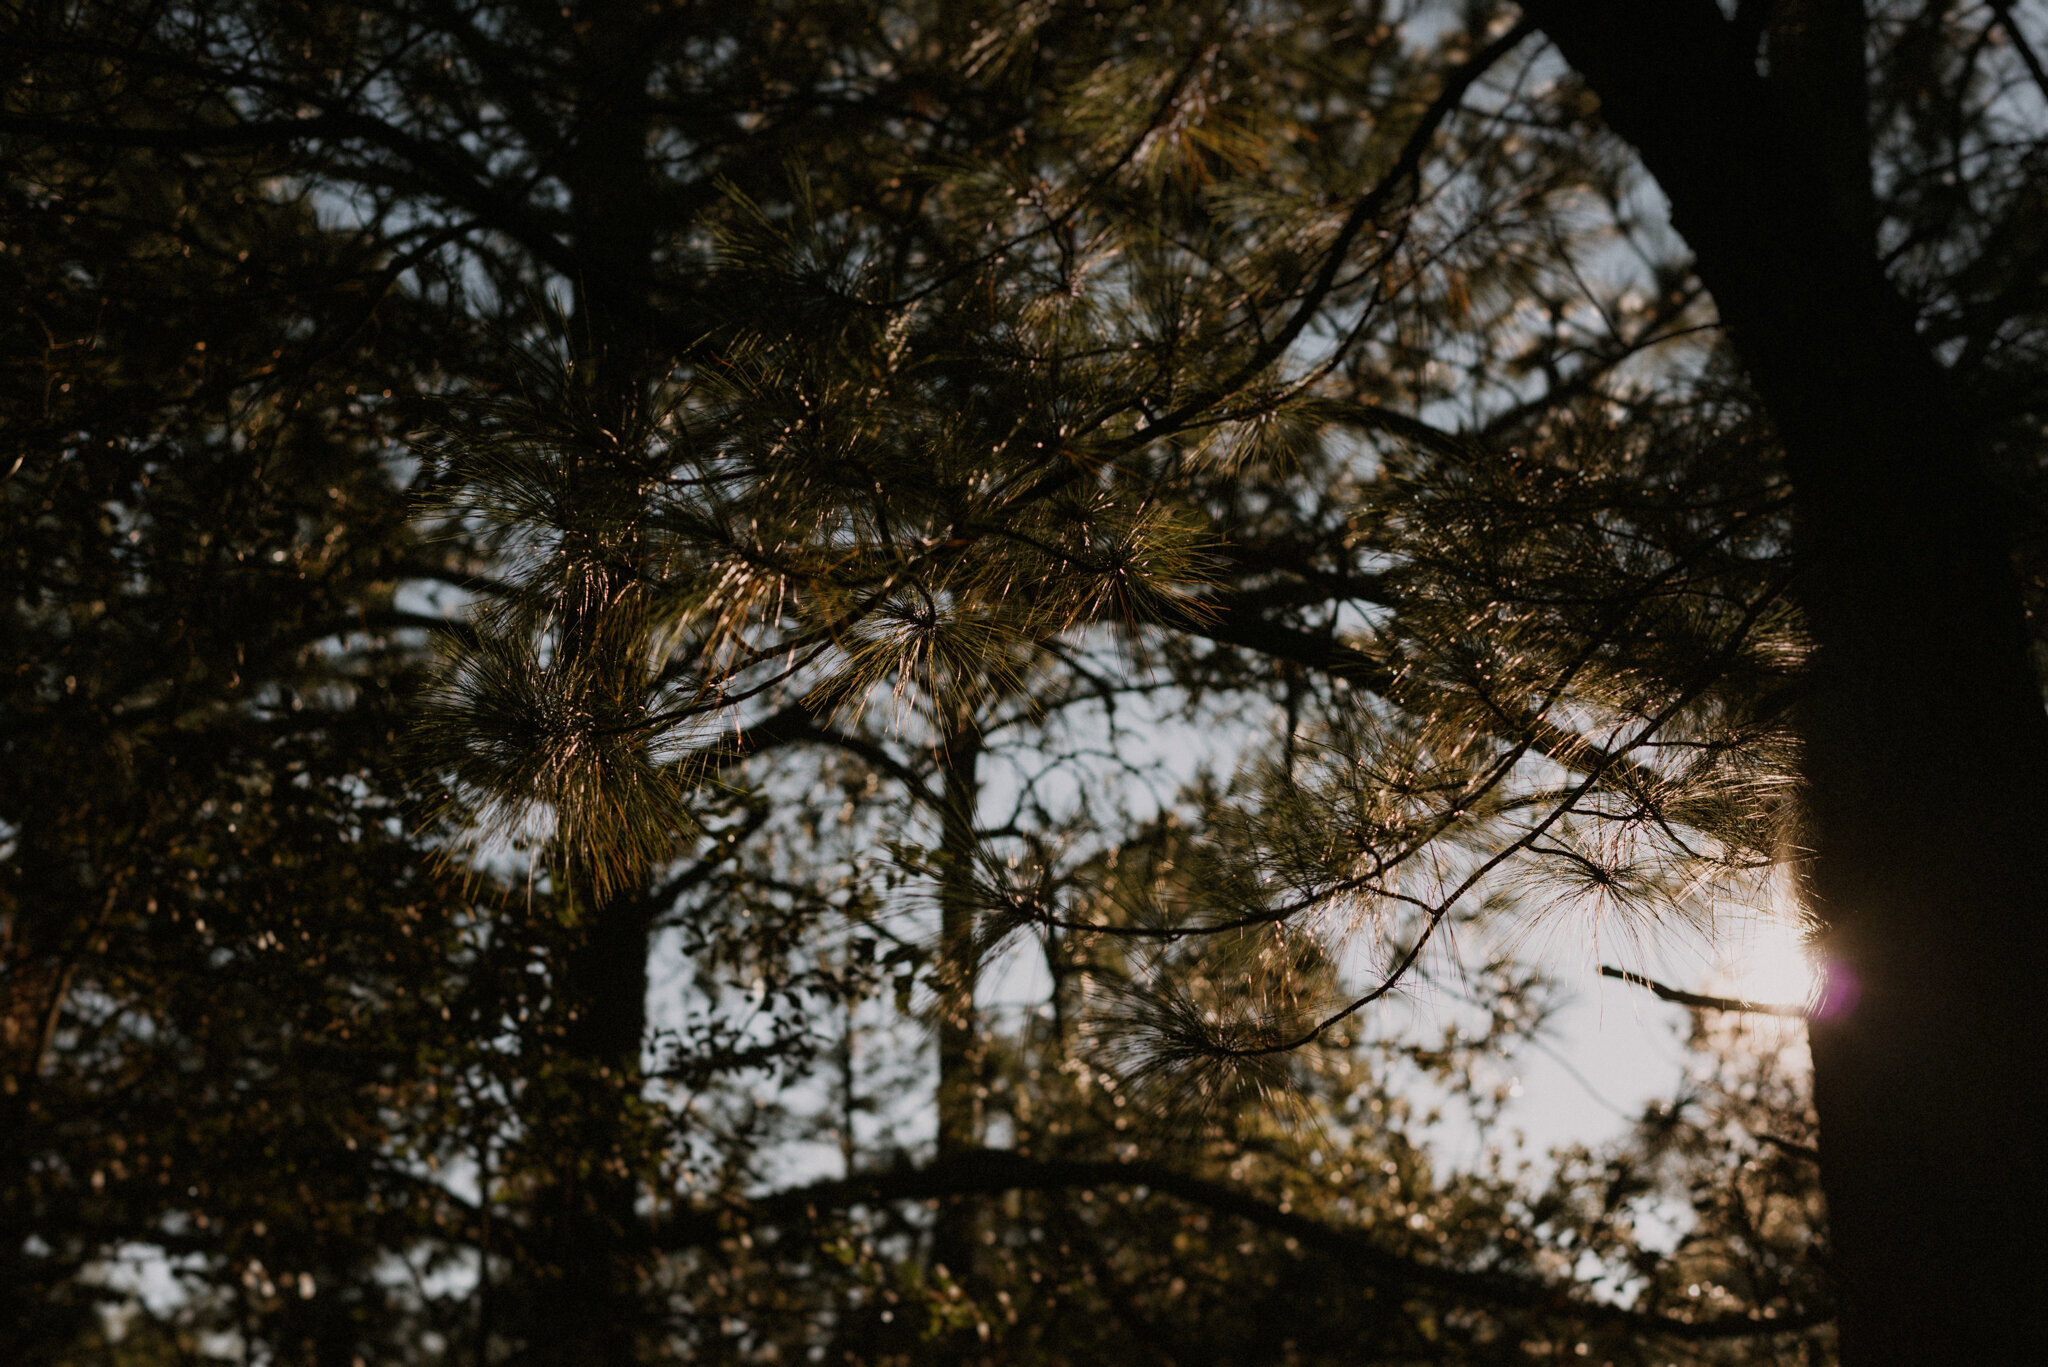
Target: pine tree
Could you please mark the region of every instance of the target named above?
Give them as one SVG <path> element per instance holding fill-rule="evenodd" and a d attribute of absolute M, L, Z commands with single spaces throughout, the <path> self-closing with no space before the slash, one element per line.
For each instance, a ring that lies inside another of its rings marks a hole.
<path fill-rule="evenodd" d="M 1543 913 L 1609 940 L 1708 919 L 1811 851 L 1810 901 L 1874 1005 L 1818 1029 L 1822 1159 L 1845 1278 L 1845 1361 L 1929 1360 L 1931 1340 L 2008 1358 L 2032 1262 L 2022 1228 L 1988 1266 L 1943 1241 L 2028 1211 L 2030 1025 L 2011 1015 L 2032 963 L 2014 914 L 2037 766 L 2023 757 L 2040 705 L 1976 466 L 2032 508 L 2038 468 L 2038 251 L 2028 233 L 2040 73 L 2011 14 L 1874 17 L 1795 3 L 1652 16 L 1572 3 L 1447 15 L 1316 2 L 1254 12 L 1226 5 L 534 7 L 119 6 L 9 15 L 36 78 L 13 87 L 0 132 L 42 155 L 120 160 L 144 180 L 236 169 L 249 214 L 293 206 L 286 240 L 345 255 L 321 304 L 296 282 L 266 321 L 348 427 L 333 445 L 394 506 L 382 421 L 413 423 L 439 559 L 405 537 L 335 602 L 392 614 L 391 581 L 447 579 L 474 597 L 405 733 L 414 797 L 373 904 L 387 918 L 426 843 L 476 880 L 405 940 L 412 967 L 336 970 L 408 985 L 378 1027 L 418 1051 L 366 1167 L 421 1194 L 420 1221 L 377 1229 L 334 1277 L 368 1303 L 380 1253 L 461 1268 L 458 1290 L 410 1312 L 475 1361 L 573 1362 L 820 1352 L 859 1360 L 1529 1360 L 1578 1349 L 1616 1361 L 1792 1359 L 1830 1344 L 1805 1098 L 1776 1077 L 1712 1083 L 1532 1198 L 1504 1175 L 1436 1171 L 1402 1106 L 1437 1087 L 1485 1120 L 1473 1062 L 1539 1028 L 1543 986 L 1494 950 Z M 1873 1057 L 1918 1059 L 1929 1107 L 1999 1111 L 1971 1140 L 2008 1158 L 1935 1163 L 1955 1125 L 1859 1091 Z M 383 828 L 378 743 L 322 750 L 346 771 L 297 841 Z M 922 1158 L 888 1101 L 920 1020 L 936 1035 L 935 1152 Z M 1407 992 L 1471 993 L 1474 1037 L 1421 1048 L 1382 1020 Z M 1915 878 L 1958 882 L 1957 860 L 1987 879 L 1982 927 L 1937 944 Z M 1884 944 L 1958 967 L 1938 1003 L 1891 1011 Z M 829 1124 L 844 1174 L 773 1192 L 779 1161 Z M 1658 1255 L 1629 1226 L 1651 1200 L 1691 1206 L 1688 1242 Z M 68 1288 L 112 1235 L 45 1212 L 78 1251 L 39 1278 Z M 1971 1283 L 1934 1310 L 1893 1283 L 1929 1276 L 1915 1248 Z M 71 171 L 9 215 L 63 214 L 92 194 Z M 991 995 L 1030 963 L 1044 1014 L 1008 1017 Z M 1893 451 L 1895 488 L 1844 473 L 1850 449 Z M 1627 1310 L 1573 1282 L 1587 1257 L 1632 1290 Z M 317 1352 L 378 1352 L 369 1310 Z M 428 1161 L 473 1165 L 479 1200 L 465 1205 Z M 1828 372 L 1801 328 L 1845 318 Z M 118 804 L 96 791 L 73 804 L 80 836 Z M 191 443 L 241 438 L 195 403 Z M 82 503 L 48 524 L 62 538 L 94 526 Z M 272 1305 L 249 1341 L 293 1343 Z M 1944 773 L 1941 824 L 1913 784 Z"/>
<path fill-rule="evenodd" d="M 163 1337 L 187 1352 L 208 1333 L 242 1332 L 312 1361 L 344 1361 L 412 1316 L 373 1275 L 386 1249 L 430 1236 L 456 1206 L 388 1163 L 395 1146 L 434 1142 L 433 1062 L 472 1052 L 445 1016 L 471 925 L 462 881 L 431 870 L 394 754 L 408 669 L 418 670 L 430 617 L 406 609 L 394 581 L 437 565 L 415 537 L 389 417 L 362 399 L 418 373 L 415 334 L 394 306 L 368 346 L 362 303 L 380 268 L 274 185 L 283 164 L 265 155 L 185 160 L 127 147 L 61 150 L 27 142 L 8 161 L 4 628 L 7 652 L 0 972 L 5 972 L 0 1128 L 0 1353 L 18 1362 L 84 1360 L 103 1328 L 93 1306 L 132 1301 L 112 1263 L 174 1259 L 188 1297 Z M 78 97 L 55 62 L 37 69 L 36 99 Z M 123 114 L 175 99 L 173 85 L 109 97 Z"/>

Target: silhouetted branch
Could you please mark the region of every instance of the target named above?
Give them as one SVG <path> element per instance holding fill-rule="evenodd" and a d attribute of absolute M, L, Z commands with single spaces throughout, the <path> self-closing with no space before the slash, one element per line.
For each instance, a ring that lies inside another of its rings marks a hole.
<path fill-rule="evenodd" d="M 2043 96 L 2048 99 L 2048 71 L 2012 14 L 2010 0 L 1991 0 L 1991 6 L 1999 22 Z"/>
<path fill-rule="evenodd" d="M 1692 1320 L 1574 1299 L 1576 1287 L 1522 1273 L 1464 1268 L 1427 1262 L 1384 1248 L 1369 1231 L 1323 1223 L 1235 1186 L 1183 1173 L 1154 1162 L 1036 1159 L 1014 1151 L 984 1149 L 943 1158 L 923 1167 L 906 1167 L 817 1183 L 720 1207 L 701 1207 L 670 1221 L 660 1233 L 659 1244 L 672 1251 L 713 1243 L 743 1225 L 815 1220 L 860 1205 L 1022 1191 L 1048 1192 L 1103 1187 L 1139 1188 L 1226 1215 L 1293 1239 L 1302 1247 L 1373 1283 L 1439 1291 L 1497 1309 L 1529 1311 L 1677 1339 L 1710 1340 L 1797 1332 L 1832 1320 L 1831 1312 L 1805 1311 L 1776 1316 L 1725 1315 Z"/>
<path fill-rule="evenodd" d="M 1646 988 L 1663 1000 L 1695 1008 L 1732 1012 L 1769 1015 L 1803 1020 L 1809 1017 L 1804 1007 L 1774 1004 L 1699 994 L 1671 987 L 1643 975 L 1604 964 L 1600 970 L 1601 975 Z"/>
<path fill-rule="evenodd" d="M 1791 1140 L 1780 1136 L 1765 1134 L 1758 1137 L 1764 1142 L 1770 1144 L 1787 1154 L 1816 1164 L 1820 1162 L 1820 1153 L 1816 1147 Z"/>

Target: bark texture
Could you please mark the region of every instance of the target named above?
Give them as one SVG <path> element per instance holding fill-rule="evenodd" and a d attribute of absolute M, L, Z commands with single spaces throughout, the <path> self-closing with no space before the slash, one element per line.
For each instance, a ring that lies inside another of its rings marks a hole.
<path fill-rule="evenodd" d="M 1841 32 L 1861 30 L 1855 0 L 1798 3 L 1804 52 L 1786 44 L 1770 80 L 1712 0 L 1529 0 L 1527 8 L 1598 95 L 1608 124 L 1636 147 L 1665 192 L 1740 357 L 1781 436 L 1795 489 L 1798 590 L 1816 643 L 1815 688 L 1805 712 L 1807 899 L 1827 925 L 1830 996 L 1811 1031 L 1845 1362 L 1851 1367 L 2040 1361 L 2039 1310 L 2048 1257 L 2048 1037 L 2040 1002 L 2048 965 L 2048 723 L 2027 657 L 2022 610 L 2005 535 L 1966 413 L 1883 271 L 1854 208 L 1861 196 L 1828 151 L 1860 132 L 1861 90 L 1842 80 Z"/>

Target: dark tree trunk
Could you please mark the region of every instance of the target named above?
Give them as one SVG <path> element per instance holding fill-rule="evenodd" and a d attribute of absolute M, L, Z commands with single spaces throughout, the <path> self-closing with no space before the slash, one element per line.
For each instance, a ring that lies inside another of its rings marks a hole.
<path fill-rule="evenodd" d="M 1599 96 L 1607 123 L 1636 147 L 1659 182 L 1785 449 L 1795 492 L 1798 592 L 1816 644 L 1814 693 L 1804 713 L 1806 896 L 1825 924 L 1832 987 L 1811 1032 L 1845 1363 L 1856 1366 L 2040 1361 L 2039 1307 L 2048 1278 L 2048 1035 L 2040 1000 L 2048 971 L 2048 718 L 2027 658 L 2018 586 L 1970 423 L 1854 217 L 1857 194 L 1825 151 L 1855 129 L 1830 100 L 1862 100 L 1838 79 L 1842 57 L 1781 44 L 1779 68 L 1767 82 L 1712 0 L 1529 0 L 1528 9 Z M 1816 41 L 1862 21 L 1854 0 L 1799 3 Z"/>
<path fill-rule="evenodd" d="M 605 890 L 604 880 L 570 871 L 580 916 L 554 984 L 567 1020 L 559 1045 L 563 1061 L 544 1103 L 555 1152 L 542 1155 L 545 1186 L 536 1196 L 533 1243 L 537 1266 L 527 1306 L 527 1359 L 537 1367 L 619 1367 L 638 1360 L 644 1308 L 640 1284 L 649 1250 L 636 1215 L 646 1136 L 635 1122 L 646 1024 L 647 962 L 655 908 L 643 886 Z M 637 405 L 660 364 L 650 342 L 656 227 L 647 151 L 649 49 L 644 9 L 612 0 L 592 0 L 577 11 L 581 53 L 574 134 L 564 168 L 575 257 L 579 265 L 570 340 L 578 367 L 595 367 L 600 425 L 621 436 L 634 430 Z M 626 562 L 608 586 L 612 594 L 629 591 L 636 566 Z M 574 621 L 564 625 L 564 650 L 577 648 Z M 592 470 L 592 478 L 615 479 L 618 472 Z"/>
<path fill-rule="evenodd" d="M 642 1257 L 650 1251 L 636 1212 L 641 1134 L 631 1115 L 639 1089 L 647 985 L 646 962 L 653 907 L 631 891 L 612 896 L 592 910 L 556 981 L 561 1001 L 572 1014 L 560 1043 L 562 1061 L 546 1097 L 539 1135 L 553 1151 L 542 1155 L 546 1183 L 535 1199 L 533 1243 L 539 1266 L 528 1290 L 528 1360 L 540 1367 L 619 1367 L 637 1360 L 636 1342 L 643 1314 L 639 1294 Z"/>
<path fill-rule="evenodd" d="M 978 1150 L 982 1144 L 982 1046 L 975 1002 L 978 975 L 975 944 L 976 899 L 973 883 L 981 737 L 967 726 L 943 740 L 939 757 L 945 803 L 942 814 L 939 960 L 937 965 L 938 1019 L 937 1151 L 942 1159 Z M 971 1197 L 952 1197 L 941 1206 L 935 1232 L 933 1260 L 959 1281 L 972 1278 L 978 1214 Z"/>

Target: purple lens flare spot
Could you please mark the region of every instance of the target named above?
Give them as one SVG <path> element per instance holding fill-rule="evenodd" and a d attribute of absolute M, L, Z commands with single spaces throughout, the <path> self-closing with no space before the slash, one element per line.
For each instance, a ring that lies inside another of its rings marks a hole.
<path fill-rule="evenodd" d="M 1818 1001 L 1810 1014 L 1813 1019 L 1832 1021 L 1843 1019 L 1852 1012 L 1861 995 L 1861 983 L 1851 967 L 1839 959 L 1826 960 L 1822 973 L 1822 984 Z"/>

